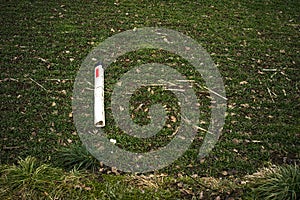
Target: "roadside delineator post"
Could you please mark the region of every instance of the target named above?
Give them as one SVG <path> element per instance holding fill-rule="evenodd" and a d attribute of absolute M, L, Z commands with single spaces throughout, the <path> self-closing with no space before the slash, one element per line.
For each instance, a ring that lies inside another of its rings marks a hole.
<path fill-rule="evenodd" d="M 97 63 L 95 68 L 94 77 L 95 77 L 94 80 L 94 125 L 97 127 L 104 127 L 105 125 L 105 121 L 104 102 L 104 70 L 102 64 L 103 63 Z"/>

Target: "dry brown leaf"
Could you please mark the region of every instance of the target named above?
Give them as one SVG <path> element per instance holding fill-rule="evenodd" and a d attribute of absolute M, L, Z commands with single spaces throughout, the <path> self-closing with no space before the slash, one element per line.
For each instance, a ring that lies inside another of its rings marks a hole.
<path fill-rule="evenodd" d="M 242 81 L 241 80 L 240 85 L 244 85 L 249 83 L 246 81 Z"/>
<path fill-rule="evenodd" d="M 171 117 L 171 121 L 175 123 L 177 120 L 175 116 L 171 116 L 170 119 Z"/>

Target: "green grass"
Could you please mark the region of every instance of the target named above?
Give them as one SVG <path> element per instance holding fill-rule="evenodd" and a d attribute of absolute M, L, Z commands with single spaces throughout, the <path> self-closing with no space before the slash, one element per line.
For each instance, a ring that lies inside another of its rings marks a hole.
<path fill-rule="evenodd" d="M 17 164 L 19 165 L 5 166 L 1 169 L 1 173 L 0 186 L 1 184 L 0 197 L 3 199 L 81 199 L 80 197 L 86 198 L 90 195 L 84 193 L 87 191 L 91 190 L 91 183 L 92 177 L 87 177 L 87 175 L 81 172 L 74 170 L 66 173 L 61 169 L 53 167 L 47 164 L 42 164 L 37 161 L 35 157 L 28 157 L 25 159 L 20 159 Z"/>
<path fill-rule="evenodd" d="M 299 188 L 300 181 L 299 176 L 299 167 L 295 165 L 278 166 L 261 169 L 252 175 L 247 176 L 240 178 L 229 177 L 225 179 L 209 177 L 200 177 L 196 175 L 191 176 L 179 174 L 176 178 L 163 173 L 156 173 L 148 175 L 121 175 L 115 170 L 103 172 L 99 168 L 100 173 L 89 173 L 86 171 L 79 171 L 75 169 L 67 172 L 57 167 L 41 163 L 35 157 L 29 157 L 19 160 L 17 165 L 2 165 L 0 172 L 0 197 L 4 199 L 99 199 L 189 199 L 234 198 L 239 198 L 243 193 L 245 199 L 285 199 L 296 200 L 300 193 Z"/>
<path fill-rule="evenodd" d="M 228 107 L 226 121 L 222 135 L 212 152 L 205 159 L 198 161 L 197 156 L 204 132 L 200 132 L 188 151 L 171 165 L 155 173 L 166 174 L 177 183 L 178 174 L 189 177 L 196 174 L 200 177 L 211 177 L 215 179 L 230 180 L 239 179 L 270 164 L 299 164 L 300 140 L 299 132 L 300 128 L 299 51 L 299 12 L 300 5 L 298 1 L 257 1 L 253 0 L 231 1 L 187 1 L 177 0 L 160 2 L 156 1 L 72 1 L 33 2 L 23 0 L 2 2 L 0 6 L 1 17 L 0 28 L 1 39 L 0 110 L 1 119 L 0 162 L 1 166 L 16 164 L 19 157 L 33 156 L 43 163 L 57 166 L 57 161 L 70 161 L 58 166 L 70 170 L 74 161 L 84 169 L 98 171 L 97 162 L 81 149 L 81 143 L 73 123 L 71 103 L 73 86 L 77 71 L 83 60 L 91 50 L 108 37 L 129 29 L 150 26 L 170 28 L 183 33 L 199 42 L 209 53 L 217 65 L 225 84 Z M 130 53 L 120 57 L 105 73 L 106 79 L 105 85 L 107 123 L 112 125 L 104 128 L 108 136 L 117 138 L 117 145 L 130 151 L 143 152 L 165 145 L 177 124 L 169 120 L 170 126 L 152 140 L 140 140 L 124 135 L 114 124 L 109 107 L 109 98 L 112 92 L 113 85 L 122 74 L 135 66 L 151 62 L 163 63 L 176 69 L 201 85 L 203 81 L 199 74 L 195 74 L 188 63 L 176 55 L 161 50 L 149 49 Z M 153 94 L 146 88 L 142 88 L 133 96 L 131 110 L 137 123 L 148 123 L 146 112 L 135 111 L 142 101 L 147 107 L 157 102 L 163 102 L 168 106 L 169 116 L 176 116 L 179 110 L 172 95 L 162 92 L 156 87 Z M 126 175 L 122 176 L 109 175 L 99 188 L 107 198 L 129 198 L 131 194 L 126 194 Z M 159 185 L 157 199 L 178 198 L 192 198 L 193 195 L 186 196 L 188 189 L 177 190 Z M 206 91 L 193 84 L 201 106 L 201 119 L 208 127 L 209 103 Z M 225 198 L 231 195 L 242 196 L 243 190 L 238 186 L 225 192 L 218 190 L 212 196 Z M 44 190 L 29 184 L 28 193 L 38 190 Z M 143 194 L 150 197 L 155 189 L 147 189 Z M 99 165 L 99 169 L 104 168 L 103 173 L 108 173 L 112 169 Z M 142 196 L 142 190 L 132 189 L 133 193 Z M 197 189 L 197 184 L 193 183 L 191 188 Z M 213 190 L 202 195 L 211 195 Z M 60 174 L 68 173 L 60 170 Z M 117 182 L 123 186 L 117 187 Z"/>
<path fill-rule="evenodd" d="M 252 177 L 256 177 L 255 183 L 252 183 L 252 197 L 250 198 L 257 199 L 276 199 L 280 200 L 283 199 L 292 200 L 299 199 L 300 191 L 300 175 L 299 166 L 293 165 L 286 166 L 278 166 L 263 170 L 259 173 L 257 173 Z"/>
<path fill-rule="evenodd" d="M 104 174 L 98 175 L 81 171 L 73 170 L 69 172 L 65 172 L 59 168 L 56 168 L 49 165 L 39 163 L 34 157 L 28 157 L 25 159 L 20 159 L 17 165 L 10 165 L 2 166 L 1 171 L 0 183 L 1 187 L 0 192 L 0 197 L 7 199 L 98 199 L 187 199 L 195 198 L 202 196 L 207 198 L 220 195 L 227 196 L 231 194 L 237 193 L 237 189 L 241 190 L 240 186 L 228 180 L 222 180 L 206 177 L 206 178 L 182 176 L 177 178 L 170 177 L 165 174 L 158 174 L 147 176 L 136 176 L 112 175 Z"/>
<path fill-rule="evenodd" d="M 54 164 L 57 166 L 63 167 L 64 169 L 69 170 L 75 169 L 80 170 L 89 170 L 93 172 L 95 172 L 99 170 L 100 166 L 100 161 L 93 157 L 83 145 L 79 145 L 73 144 L 67 147 L 61 147 L 54 156 L 54 160 L 55 160 Z"/>
<path fill-rule="evenodd" d="M 99 176 L 81 171 L 73 170 L 69 172 L 64 172 L 63 170 L 44 164 L 39 164 L 35 158 L 31 157 L 27 157 L 26 159 L 20 159 L 18 165 L 6 166 L 1 169 L 0 186 L 1 186 L 0 193 L 0 198 L 5 199 L 84 199 L 139 199 L 143 197 L 147 199 L 151 199 L 151 197 L 159 197 L 159 195 L 170 196 L 176 196 L 170 192 L 162 190 L 155 191 L 150 189 L 146 195 L 136 186 L 128 186 L 129 180 L 126 180 L 125 177 L 121 177 L 105 175 Z"/>

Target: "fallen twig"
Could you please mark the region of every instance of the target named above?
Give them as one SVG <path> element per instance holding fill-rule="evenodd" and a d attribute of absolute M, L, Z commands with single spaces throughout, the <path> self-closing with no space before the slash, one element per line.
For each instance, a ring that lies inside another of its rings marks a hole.
<path fill-rule="evenodd" d="M 224 99 L 225 100 L 227 100 L 227 98 L 223 96 L 212 90 L 205 86 L 202 87 L 205 89 L 206 89 L 216 95 Z"/>
<path fill-rule="evenodd" d="M 21 148 L 21 146 L 13 146 L 9 147 L 7 146 L 3 146 L 4 151 L 5 150 L 9 150 Z"/>
<path fill-rule="evenodd" d="M 40 87 L 47 92 L 49 91 L 43 86 L 37 82 L 33 79 L 29 77 L 29 79 L 35 83 Z"/>
<path fill-rule="evenodd" d="M 267 86 L 267 90 L 270 96 L 273 103 L 275 103 L 274 98 L 273 100 L 272 94 L 269 88 Z"/>

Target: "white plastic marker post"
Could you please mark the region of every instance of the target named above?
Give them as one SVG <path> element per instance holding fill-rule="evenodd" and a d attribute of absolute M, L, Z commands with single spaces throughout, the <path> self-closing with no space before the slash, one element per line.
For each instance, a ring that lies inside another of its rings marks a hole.
<path fill-rule="evenodd" d="M 104 103 L 104 70 L 101 63 L 97 63 L 95 68 L 94 91 L 94 123 L 96 127 L 103 127 L 105 126 L 105 122 Z"/>

